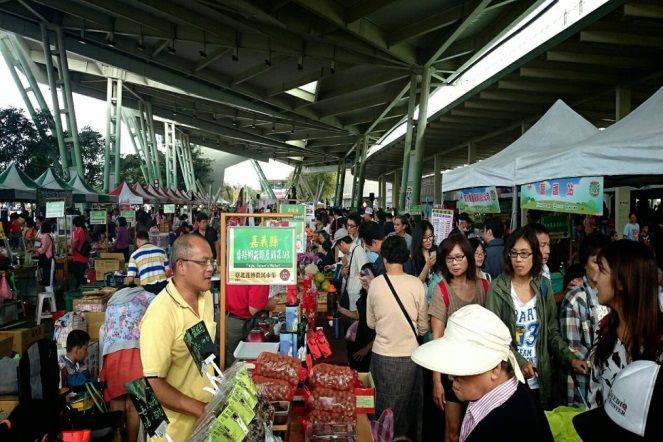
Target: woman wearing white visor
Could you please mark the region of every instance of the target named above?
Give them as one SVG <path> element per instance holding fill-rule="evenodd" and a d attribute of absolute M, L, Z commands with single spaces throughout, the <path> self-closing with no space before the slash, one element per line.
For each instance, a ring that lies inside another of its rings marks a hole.
<path fill-rule="evenodd" d="M 411 357 L 415 363 L 431 370 L 449 375 L 453 379 L 453 391 L 459 399 L 469 402 L 461 427 L 460 442 L 488 441 L 493 442 L 520 440 L 554 441 L 540 402 L 534 398 L 526 384 L 511 347 L 511 336 L 509 330 L 495 314 L 478 305 L 469 305 L 452 314 L 448 321 L 444 336 L 421 346 L 414 351 Z"/>

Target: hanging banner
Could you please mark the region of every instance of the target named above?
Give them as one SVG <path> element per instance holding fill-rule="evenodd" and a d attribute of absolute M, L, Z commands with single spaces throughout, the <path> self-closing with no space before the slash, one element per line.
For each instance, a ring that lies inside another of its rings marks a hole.
<path fill-rule="evenodd" d="M 289 219 L 286 225 L 289 227 L 294 227 L 296 236 L 296 253 L 306 253 L 306 235 L 305 231 L 306 221 L 306 204 L 280 204 L 279 209 L 279 213 L 289 213 L 293 214 L 293 218 Z"/>
<path fill-rule="evenodd" d="M 46 201 L 46 211 L 45 218 L 60 218 L 64 217 L 65 201 L 64 200 L 60 201 Z"/>
<path fill-rule="evenodd" d="M 280 227 L 229 227 L 228 232 L 228 239 L 229 243 L 227 280 L 228 284 L 244 285 L 255 284 L 296 284 L 297 275 L 296 271 L 297 253 L 295 249 L 295 229 L 290 227 L 286 228 Z"/>
<path fill-rule="evenodd" d="M 577 177 L 575 178 L 562 178 L 526 184 L 521 186 L 521 208 L 568 213 L 591 215 L 603 215 L 603 195 L 604 181 L 603 177 Z"/>
<path fill-rule="evenodd" d="M 457 205 L 459 212 L 480 213 L 500 213 L 500 205 L 496 189 L 493 185 L 492 187 L 482 187 L 460 190 Z"/>
<path fill-rule="evenodd" d="M 93 225 L 101 225 L 106 224 L 107 217 L 107 213 L 106 210 L 91 210 L 90 213 L 90 224 Z"/>
<path fill-rule="evenodd" d="M 168 214 L 175 213 L 175 204 L 164 204 L 163 206 L 164 214 Z"/>
<path fill-rule="evenodd" d="M 307 202 L 306 204 L 305 202 L 306 214 L 306 221 L 307 225 L 311 226 L 313 223 L 315 216 L 315 203 L 311 202 Z"/>
<path fill-rule="evenodd" d="M 432 208 L 430 219 L 431 224 L 433 225 L 436 244 L 440 244 L 443 240 L 447 238 L 453 229 L 453 225 L 454 211 L 440 208 Z"/>

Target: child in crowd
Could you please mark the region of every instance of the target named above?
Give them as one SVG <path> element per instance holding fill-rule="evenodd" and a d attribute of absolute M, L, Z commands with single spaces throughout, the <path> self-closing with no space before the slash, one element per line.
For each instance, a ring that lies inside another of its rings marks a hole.
<path fill-rule="evenodd" d="M 64 366 L 61 373 L 63 387 L 75 388 L 83 385 L 91 380 L 91 375 L 86 364 L 88 346 L 90 339 L 88 333 L 82 330 L 72 330 L 67 337 L 66 347 L 67 353 L 62 359 Z"/>

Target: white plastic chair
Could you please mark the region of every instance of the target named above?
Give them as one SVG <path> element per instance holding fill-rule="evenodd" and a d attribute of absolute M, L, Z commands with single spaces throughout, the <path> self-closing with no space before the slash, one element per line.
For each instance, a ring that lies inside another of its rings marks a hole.
<path fill-rule="evenodd" d="M 52 313 L 57 310 L 54 289 L 54 282 L 55 260 L 51 258 L 51 266 L 49 278 L 50 285 L 49 285 L 44 288 L 44 292 L 38 293 L 38 303 L 36 313 L 36 324 L 39 325 L 42 319 L 48 318 L 52 318 Z M 44 301 L 48 301 L 49 307 L 49 311 L 43 312 Z"/>

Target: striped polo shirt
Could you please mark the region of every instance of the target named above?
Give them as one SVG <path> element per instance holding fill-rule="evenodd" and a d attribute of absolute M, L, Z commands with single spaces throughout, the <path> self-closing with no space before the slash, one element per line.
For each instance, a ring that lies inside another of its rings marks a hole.
<path fill-rule="evenodd" d="M 130 258 L 127 272 L 127 276 L 132 276 L 138 279 L 141 286 L 153 284 L 167 279 L 165 265 L 167 258 L 166 254 L 163 249 L 148 243 L 147 243 L 132 253 Z"/>

